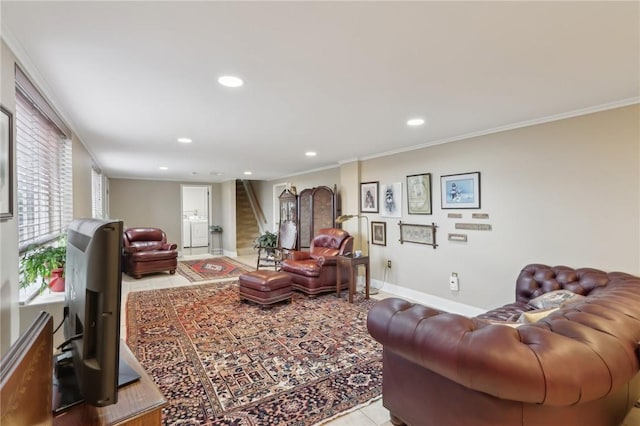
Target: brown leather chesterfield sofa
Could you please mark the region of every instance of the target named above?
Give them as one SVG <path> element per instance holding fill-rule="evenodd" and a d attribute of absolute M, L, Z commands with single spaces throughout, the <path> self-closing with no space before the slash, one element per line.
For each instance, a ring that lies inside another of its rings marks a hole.
<path fill-rule="evenodd" d="M 319 230 L 311 243 L 309 252 L 295 251 L 289 251 L 287 259 L 283 261 L 281 270 L 290 274 L 292 278 L 292 287 L 309 295 L 315 295 L 323 292 L 336 291 L 337 271 L 336 256 L 350 253 L 353 248 L 353 237 L 347 232 L 341 229 L 333 228 L 324 228 Z M 341 289 L 348 289 L 349 275 L 345 269 L 341 275 Z"/>
<path fill-rule="evenodd" d="M 165 232 L 157 228 L 129 228 L 124 231 L 123 242 L 123 261 L 125 272 L 129 275 L 139 279 L 142 275 L 157 272 L 169 271 L 170 274 L 174 274 L 177 267 L 177 245 L 172 243 L 168 243 Z"/>
<path fill-rule="evenodd" d="M 471 319 L 393 298 L 378 302 L 368 313 L 368 328 L 371 335 L 383 345 L 383 405 L 390 411 L 393 424 L 448 426 L 507 426 L 511 425 L 542 426 L 619 426 L 640 396 L 640 376 L 637 350 L 640 339 L 640 278 L 619 272 L 608 273 L 593 269 L 575 269 L 532 264 L 522 270 L 516 282 L 516 302 Z M 587 297 L 571 299 L 542 319 L 514 327 L 516 319 L 525 311 L 529 316 L 535 308 L 530 305 L 539 295 L 563 288 Z"/>

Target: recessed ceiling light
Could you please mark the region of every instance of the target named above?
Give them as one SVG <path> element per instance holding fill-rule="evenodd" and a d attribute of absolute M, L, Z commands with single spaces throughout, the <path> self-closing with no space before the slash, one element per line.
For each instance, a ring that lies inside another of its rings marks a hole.
<path fill-rule="evenodd" d="M 250 171 L 246 171 L 245 170 L 244 175 L 252 175 L 252 172 Z"/>
<path fill-rule="evenodd" d="M 177 139 L 178 142 L 186 144 L 191 143 L 192 143 L 192 139 L 184 137 L 182 137 Z"/>
<path fill-rule="evenodd" d="M 234 88 L 239 87 L 243 85 L 243 80 L 238 77 L 229 75 L 225 75 L 227 76 L 222 76 L 218 78 L 218 80 L 219 84 L 224 85 L 222 86 Z"/>
<path fill-rule="evenodd" d="M 305 152 L 305 154 L 307 157 L 314 157 L 318 154 L 316 152 L 312 151 L 309 151 Z"/>
<path fill-rule="evenodd" d="M 407 121 L 407 125 L 412 126 L 419 126 L 424 124 L 425 122 L 425 120 L 421 118 L 412 118 L 414 119 L 410 119 Z"/>
<path fill-rule="evenodd" d="M 166 166 L 160 166 L 159 169 L 162 170 L 167 170 L 170 169 Z"/>

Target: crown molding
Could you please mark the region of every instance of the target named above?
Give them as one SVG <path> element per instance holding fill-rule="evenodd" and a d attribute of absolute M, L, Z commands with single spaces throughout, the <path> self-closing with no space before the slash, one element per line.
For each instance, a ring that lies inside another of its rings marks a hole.
<path fill-rule="evenodd" d="M 368 160 L 421 149 L 424 148 L 468 139 L 502 132 L 566 119 L 590 114 L 594 113 L 624 107 L 640 103 L 640 96 L 620 100 L 591 107 L 571 111 L 524 121 L 479 131 L 428 142 L 422 144 L 380 153 L 362 157 L 361 160 Z"/>

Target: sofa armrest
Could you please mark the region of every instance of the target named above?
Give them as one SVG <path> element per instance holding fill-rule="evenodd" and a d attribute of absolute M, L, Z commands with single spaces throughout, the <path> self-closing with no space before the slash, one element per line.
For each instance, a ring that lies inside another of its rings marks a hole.
<path fill-rule="evenodd" d="M 588 326 L 595 318 L 587 318 L 574 307 L 560 309 L 541 322 L 513 328 L 483 320 L 444 312 L 391 297 L 375 304 L 368 313 L 367 326 L 370 334 L 387 349 L 421 367 L 430 370 L 463 386 L 504 399 L 557 406 L 564 406 L 600 398 L 632 378 L 638 372 L 638 363 L 632 351 L 620 350 L 621 341 L 615 337 Z M 599 324 L 603 329 L 612 327 Z M 622 319 L 617 317 L 612 323 Z"/>
<path fill-rule="evenodd" d="M 177 249 L 177 244 L 173 243 L 166 243 L 162 245 L 162 250 L 173 250 Z"/>
<path fill-rule="evenodd" d="M 139 251 L 135 246 L 127 246 L 123 247 L 123 253 L 126 254 L 130 254 L 135 253 Z"/>

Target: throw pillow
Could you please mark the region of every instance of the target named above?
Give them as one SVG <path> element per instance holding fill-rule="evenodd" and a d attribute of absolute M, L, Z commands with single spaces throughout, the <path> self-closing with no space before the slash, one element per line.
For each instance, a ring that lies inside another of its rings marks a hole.
<path fill-rule="evenodd" d="M 523 312 L 518 320 L 519 323 L 533 323 L 538 321 L 546 317 L 553 312 L 559 309 L 558 307 L 553 307 L 555 308 L 550 308 L 534 310 L 525 312 Z"/>
<path fill-rule="evenodd" d="M 516 328 L 522 325 L 522 323 L 513 322 L 505 321 L 489 320 L 490 324 L 500 325 Z"/>
<path fill-rule="evenodd" d="M 533 307 L 537 309 L 542 309 L 554 307 L 558 307 L 562 304 L 569 301 L 569 300 L 573 301 L 576 299 L 584 298 L 584 296 L 574 293 L 568 290 L 556 290 L 544 294 L 535 298 L 530 300 L 528 304 Z"/>

